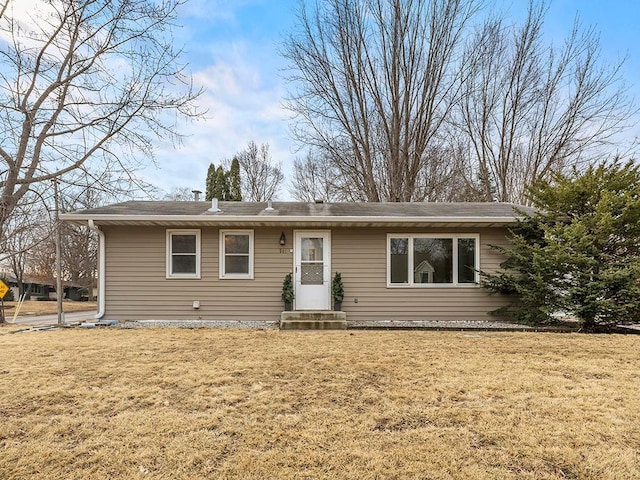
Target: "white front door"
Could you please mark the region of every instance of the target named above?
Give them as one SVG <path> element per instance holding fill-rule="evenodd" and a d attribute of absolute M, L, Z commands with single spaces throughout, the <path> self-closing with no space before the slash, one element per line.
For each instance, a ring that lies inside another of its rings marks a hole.
<path fill-rule="evenodd" d="M 331 255 L 330 248 L 330 231 L 295 231 L 295 253 L 294 258 L 295 266 L 295 310 L 330 310 L 330 275 L 331 271 L 330 262 Z"/>

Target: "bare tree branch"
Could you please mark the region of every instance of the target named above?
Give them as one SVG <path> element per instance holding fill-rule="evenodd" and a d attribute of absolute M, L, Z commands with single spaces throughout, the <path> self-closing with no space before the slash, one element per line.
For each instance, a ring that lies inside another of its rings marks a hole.
<path fill-rule="evenodd" d="M 600 58 L 599 38 L 593 29 L 582 30 L 577 20 L 562 48 L 551 47 L 543 40 L 542 27 L 547 9 L 546 4 L 531 2 L 527 18 L 521 26 L 508 25 L 503 18 L 489 18 L 469 44 L 465 63 L 467 67 L 460 101 L 451 120 L 455 127 L 453 134 L 467 152 L 472 173 L 477 179 L 484 200 L 527 202 L 526 187 L 537 179 L 549 179 L 554 172 L 561 172 L 568 167 L 591 161 L 594 153 L 607 144 L 614 135 L 625 130 L 629 125 L 631 117 L 636 111 L 619 76 L 622 61 L 610 66 L 604 65 Z"/>
<path fill-rule="evenodd" d="M 354 200 L 349 194 L 349 186 L 341 184 L 342 178 L 331 159 L 325 155 L 309 152 L 305 158 L 299 158 L 294 160 L 292 185 L 290 189 L 291 194 L 295 200 L 305 202 L 313 202 L 317 200 L 321 200 L 325 202 L 334 202 Z"/>
<path fill-rule="evenodd" d="M 242 172 L 241 179 L 243 192 L 242 196 L 246 201 L 262 202 L 274 199 L 278 195 L 279 189 L 284 177 L 279 163 L 274 163 L 269 153 L 269 147 L 268 142 L 259 146 L 254 142 L 250 141 L 246 148 L 236 154 Z"/>
<path fill-rule="evenodd" d="M 475 1 L 449 0 L 328 0 L 316 2 L 309 10 L 302 5 L 299 15 L 300 29 L 288 38 L 283 52 L 291 64 L 290 80 L 298 89 L 289 99 L 288 106 L 297 116 L 293 133 L 301 144 L 308 145 L 332 159 L 339 173 L 354 190 L 359 190 L 367 201 L 406 201 L 427 199 L 429 189 L 422 185 L 427 173 L 440 169 L 431 163 L 446 161 L 429 153 L 440 149 L 443 143 L 442 126 L 457 100 L 460 69 L 458 56 L 463 46 L 463 31 L 478 8 Z"/>
<path fill-rule="evenodd" d="M 181 52 L 173 48 L 172 30 L 177 8 L 185 0 L 62 0 L 42 1 L 27 20 L 15 17 L 16 0 L 8 0 L 0 6 L 0 35 L 9 41 L 0 46 L 0 156 L 4 167 L 0 175 L 0 240 L 5 237 L 4 226 L 17 206 L 33 185 L 66 175 L 87 166 L 89 161 L 99 170 L 132 170 L 141 155 L 152 156 L 153 139 L 159 138 L 180 138 L 176 123 L 180 117 L 194 118 L 200 115 L 194 103 L 202 91 L 194 90 L 179 60 Z"/>
<path fill-rule="evenodd" d="M 283 55 L 291 62 L 289 79 L 295 89 L 288 99 L 288 107 L 294 114 L 293 134 L 298 142 L 331 162 L 347 196 L 372 201 L 416 201 L 460 198 L 460 191 L 472 199 L 526 202 L 526 188 L 531 182 L 572 165 L 589 162 L 620 133 L 626 130 L 637 111 L 620 77 L 623 60 L 608 66 L 601 57 L 598 34 L 591 28 L 583 29 L 577 20 L 561 48 L 544 39 L 543 30 L 547 2 L 530 0 L 527 18 L 520 26 L 480 8 L 480 2 L 451 0 L 318 0 L 301 4 L 298 29 L 285 42 Z M 477 12 L 482 12 L 482 23 L 473 23 Z M 294 179 L 302 186 L 309 178 Z"/>

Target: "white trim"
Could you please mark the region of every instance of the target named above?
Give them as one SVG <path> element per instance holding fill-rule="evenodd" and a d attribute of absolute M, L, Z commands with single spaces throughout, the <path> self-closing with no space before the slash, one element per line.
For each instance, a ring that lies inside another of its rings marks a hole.
<path fill-rule="evenodd" d="M 219 232 L 219 279 L 254 279 L 254 229 L 221 229 Z M 249 260 L 248 264 L 249 272 L 246 274 L 226 274 L 225 269 L 225 243 L 224 241 L 225 235 L 249 235 Z"/>
<path fill-rule="evenodd" d="M 480 235 L 475 233 L 387 233 L 386 246 L 386 274 L 387 288 L 477 288 L 478 286 L 480 263 Z M 452 267 L 453 283 L 414 283 L 412 272 L 414 263 L 413 258 L 413 238 L 427 238 L 452 239 Z M 408 283 L 391 283 L 391 261 L 390 242 L 392 238 L 404 238 L 408 239 L 408 253 L 407 258 L 408 274 Z M 475 283 L 458 283 L 458 239 L 473 238 L 475 241 Z"/>
<path fill-rule="evenodd" d="M 201 279 L 201 229 L 166 229 L 166 279 Z M 174 234 L 177 235 L 194 235 L 196 238 L 196 269 L 195 273 L 172 273 L 172 256 L 173 256 L 171 239 Z"/>
<path fill-rule="evenodd" d="M 101 214 L 89 216 L 84 214 L 67 213 L 59 215 L 63 221 L 85 221 L 91 217 L 95 221 L 118 222 L 157 222 L 180 223 L 192 222 L 200 224 L 239 223 L 279 224 L 287 223 L 291 224 L 300 223 L 320 223 L 329 225 L 346 223 L 359 224 L 396 224 L 415 223 L 428 225 L 434 223 L 453 223 L 492 224 L 509 225 L 523 218 L 519 216 L 494 216 L 490 217 L 482 216 L 444 216 L 440 217 L 418 216 L 404 217 L 382 216 L 285 216 L 243 215 L 204 214 L 196 215 L 137 215 Z"/>

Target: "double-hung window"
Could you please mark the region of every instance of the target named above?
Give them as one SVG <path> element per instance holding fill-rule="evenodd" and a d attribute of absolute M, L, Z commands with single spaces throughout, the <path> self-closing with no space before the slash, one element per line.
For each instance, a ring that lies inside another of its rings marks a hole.
<path fill-rule="evenodd" d="M 387 282 L 389 286 L 465 286 L 474 285 L 478 282 L 477 273 L 479 266 L 479 235 L 437 234 L 389 234 L 387 240 Z"/>
<path fill-rule="evenodd" d="M 200 278 L 200 230 L 167 230 L 167 248 L 166 246 L 167 255 L 166 274 L 167 278 Z"/>
<path fill-rule="evenodd" d="M 253 230 L 220 230 L 220 279 L 236 278 L 253 279 L 253 263 L 254 237 Z"/>

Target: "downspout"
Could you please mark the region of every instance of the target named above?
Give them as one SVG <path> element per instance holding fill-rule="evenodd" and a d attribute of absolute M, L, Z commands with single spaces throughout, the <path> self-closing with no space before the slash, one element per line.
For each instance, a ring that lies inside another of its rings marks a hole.
<path fill-rule="evenodd" d="M 99 238 L 98 275 L 98 311 L 95 317 L 98 321 L 105 315 L 105 289 L 106 283 L 105 278 L 105 235 L 94 223 L 93 219 L 89 219 L 88 224 L 89 228 L 97 233 Z"/>

